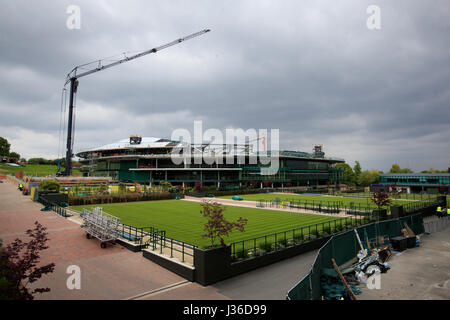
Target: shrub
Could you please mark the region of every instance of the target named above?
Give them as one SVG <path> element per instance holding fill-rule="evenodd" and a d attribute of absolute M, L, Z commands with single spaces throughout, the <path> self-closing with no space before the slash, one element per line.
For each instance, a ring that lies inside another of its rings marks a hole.
<path fill-rule="evenodd" d="M 298 243 L 303 242 L 305 236 L 303 235 L 305 234 L 296 234 L 298 235 L 294 235 L 293 239 L 295 243 Z"/>
<path fill-rule="evenodd" d="M 323 232 L 328 234 L 331 235 L 333 230 L 334 229 L 330 226 L 328 225 L 323 227 Z"/>
<path fill-rule="evenodd" d="M 48 249 L 47 242 L 48 241 L 46 228 L 37 222 L 35 222 L 35 228 L 25 231 L 29 238 L 29 242 L 24 242 L 18 238 L 5 247 L 1 247 L 0 241 L 0 300 L 33 300 L 35 294 L 49 292 L 51 288 L 36 288 L 32 291 L 26 285 L 31 284 L 40 279 L 44 275 L 54 272 L 55 263 L 51 263 L 43 266 L 39 263 L 41 251 Z M 38 263 L 41 266 L 37 267 Z"/>
<path fill-rule="evenodd" d="M 288 245 L 288 240 L 286 239 L 281 239 L 283 240 L 279 240 L 278 243 L 280 245 L 284 247 L 287 247 Z"/>
<path fill-rule="evenodd" d="M 273 250 L 273 246 L 272 242 L 263 242 L 259 244 L 259 247 L 260 249 L 266 251 L 264 252 L 269 252 Z"/>
<path fill-rule="evenodd" d="M 45 180 L 47 181 L 43 181 L 40 183 L 40 187 L 39 189 L 40 191 L 49 192 L 59 192 L 60 188 L 60 184 L 55 180 Z"/>
<path fill-rule="evenodd" d="M 239 259 L 244 259 L 249 258 L 248 250 L 244 249 L 245 250 L 241 249 L 235 252 L 235 254 L 236 258 Z"/>

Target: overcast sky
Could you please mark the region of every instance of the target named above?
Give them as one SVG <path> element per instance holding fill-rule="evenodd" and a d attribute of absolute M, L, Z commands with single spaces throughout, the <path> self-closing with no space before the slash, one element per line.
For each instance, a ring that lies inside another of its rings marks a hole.
<path fill-rule="evenodd" d="M 388 171 L 393 163 L 419 171 L 432 167 L 443 170 L 450 166 L 450 4 L 449 0 L 345 1 L 267 1 L 259 0 L 173 1 L 169 0 L 123 1 L 38 1 L 2 0 L 0 14 L 0 136 L 7 138 L 16 152 L 27 158 L 36 157 L 57 158 L 64 150 L 60 129 L 61 109 L 61 93 L 67 73 L 75 66 L 106 57 L 152 48 L 206 28 L 212 29 L 210 33 L 162 51 L 80 79 L 76 108 L 75 151 L 111 143 L 133 134 L 169 138 L 175 128 L 185 128 L 193 132 L 194 120 L 203 120 L 204 128 L 280 129 L 280 148 L 311 152 L 314 144 L 323 144 L 326 155 L 344 158 L 352 167 L 357 159 L 364 168 Z M 78 5 L 81 11 L 81 29 L 68 29 L 68 5 Z M 367 26 L 369 4 L 380 7 L 381 29 L 370 30 Z"/>

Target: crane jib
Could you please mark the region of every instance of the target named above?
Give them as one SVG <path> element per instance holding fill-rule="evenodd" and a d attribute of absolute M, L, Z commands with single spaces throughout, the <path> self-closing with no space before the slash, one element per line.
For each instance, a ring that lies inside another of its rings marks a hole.
<path fill-rule="evenodd" d="M 210 29 L 206 29 L 201 31 L 187 36 L 158 47 L 142 52 L 130 57 L 125 57 L 125 58 L 113 63 L 101 66 L 85 72 L 77 74 L 78 69 L 82 66 L 86 66 L 86 64 L 75 67 L 72 71 L 68 74 L 66 84 L 69 83 L 71 78 L 78 78 L 83 77 L 90 74 L 98 72 L 116 65 L 120 64 L 124 62 L 130 61 L 148 54 L 155 53 L 161 50 L 172 46 L 201 35 L 211 31 Z M 98 60 L 98 63 L 101 64 L 102 60 Z"/>
<path fill-rule="evenodd" d="M 77 74 L 78 69 L 84 69 L 89 63 L 75 67 L 67 76 L 65 86 L 69 83 L 71 83 L 70 89 L 69 108 L 68 130 L 67 139 L 66 157 L 65 170 L 62 174 L 66 176 L 70 176 L 72 171 L 71 164 L 73 153 L 72 155 L 73 139 L 72 134 L 74 127 L 74 123 L 73 114 L 75 95 L 78 84 L 77 79 L 106 69 L 143 56 L 148 54 L 155 53 L 166 48 L 209 32 L 211 29 L 205 29 L 201 31 L 176 40 L 169 43 L 137 54 L 106 65 L 102 65 L 102 61 L 107 59 L 98 60 L 98 67 L 92 69 L 79 74 Z"/>

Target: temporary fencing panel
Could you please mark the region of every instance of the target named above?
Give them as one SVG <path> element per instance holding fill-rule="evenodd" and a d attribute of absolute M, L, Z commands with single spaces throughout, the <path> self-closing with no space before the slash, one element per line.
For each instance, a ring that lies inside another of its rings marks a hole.
<path fill-rule="evenodd" d="M 401 223 L 401 227 L 404 228 L 404 222 L 406 222 L 409 228 L 411 228 L 415 234 L 421 234 L 425 232 L 424 227 L 423 220 L 423 216 L 421 215 L 414 215 L 416 216 L 411 216 L 403 217 L 399 219 Z"/>
<path fill-rule="evenodd" d="M 310 273 L 308 273 L 293 289 L 289 291 L 288 296 L 289 300 L 311 300 L 312 295 L 311 297 L 310 283 L 311 285 Z"/>
<path fill-rule="evenodd" d="M 329 258 L 329 268 L 334 268 L 331 262 L 331 258 L 333 257 L 338 265 L 344 264 L 354 258 L 359 247 L 356 246 L 356 240 L 355 234 L 353 230 L 337 235 L 332 238 L 332 243 L 334 255 Z"/>
<path fill-rule="evenodd" d="M 321 294 L 320 281 L 322 265 L 322 255 L 320 251 L 319 252 L 319 253 L 314 264 L 313 265 L 310 274 L 311 274 L 310 278 L 311 282 L 311 299 L 314 300 L 320 300 L 321 298 Z"/>
<path fill-rule="evenodd" d="M 399 235 L 401 229 L 399 220 L 395 219 L 397 220 L 382 221 L 377 223 L 376 222 L 377 232 L 379 236 L 387 236 L 390 238 L 395 237 Z"/>

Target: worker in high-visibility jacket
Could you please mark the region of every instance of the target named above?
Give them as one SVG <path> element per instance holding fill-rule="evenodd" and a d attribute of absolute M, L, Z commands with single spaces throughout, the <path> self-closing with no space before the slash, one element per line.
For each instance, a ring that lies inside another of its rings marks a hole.
<path fill-rule="evenodd" d="M 23 191 L 23 185 L 21 182 L 18 186 L 18 190 Z"/>
<path fill-rule="evenodd" d="M 442 207 L 440 206 L 438 206 L 436 212 L 437 216 L 440 218 L 442 215 Z"/>
<path fill-rule="evenodd" d="M 450 217 L 450 207 L 448 207 L 447 210 L 447 216 Z"/>

